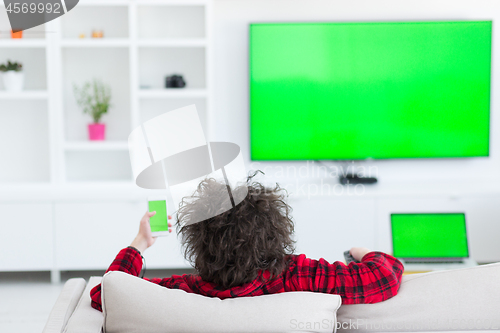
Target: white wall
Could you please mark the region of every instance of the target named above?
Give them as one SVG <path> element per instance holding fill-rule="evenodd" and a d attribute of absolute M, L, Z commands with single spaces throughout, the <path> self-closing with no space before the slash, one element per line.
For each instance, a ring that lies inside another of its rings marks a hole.
<path fill-rule="evenodd" d="M 212 111 L 210 139 L 216 141 L 230 141 L 239 144 L 243 151 L 248 169 L 264 169 L 268 180 L 277 181 L 289 189 L 291 193 L 297 193 L 301 183 L 306 185 L 306 193 L 291 198 L 290 203 L 294 209 L 293 215 L 296 225 L 297 251 L 312 257 L 323 257 L 329 260 L 341 260 L 342 252 L 352 246 L 365 246 L 390 252 L 392 248 L 390 238 L 390 212 L 419 211 L 428 212 L 462 211 L 467 214 L 470 248 L 473 258 L 480 262 L 500 261 L 500 247 L 492 235 L 498 235 L 500 225 L 497 221 L 500 189 L 500 110 L 498 84 L 500 77 L 499 57 L 500 31 L 496 21 L 500 19 L 500 0 L 360 0 L 356 1 L 336 0 L 214 0 L 213 16 L 214 58 L 213 76 L 214 102 Z M 282 162 L 252 163 L 249 159 L 248 30 L 249 23 L 260 22 L 301 21 L 311 22 L 318 21 L 406 21 L 428 20 L 493 20 L 493 59 L 490 158 L 465 159 L 401 160 L 359 162 L 361 166 L 371 167 L 379 179 L 379 184 L 366 189 L 366 193 L 360 196 L 320 197 L 309 196 L 307 186 L 318 184 L 335 184 L 335 179 L 318 177 L 318 168 L 304 162 Z"/>
<path fill-rule="evenodd" d="M 248 90 L 248 24 L 254 22 L 307 21 L 387 21 L 422 20 L 496 20 L 500 18 L 500 1 L 496 0 L 365 0 L 359 1 L 317 0 L 214 0 L 214 83 L 215 96 L 211 140 L 232 141 L 242 146 L 247 164 L 251 168 L 271 166 L 268 170 L 268 175 L 279 171 L 279 166 L 305 166 L 305 162 L 271 163 L 249 164 L 249 133 L 248 115 L 249 111 Z M 494 24 L 492 94 L 491 139 L 490 158 L 430 160 L 398 160 L 369 162 L 369 166 L 375 166 L 381 183 L 429 180 L 460 181 L 475 181 L 485 180 L 491 177 L 500 181 L 500 113 L 498 99 L 499 95 L 497 82 L 500 77 L 499 57 L 500 33 L 498 25 Z M 283 181 L 278 175 L 275 179 Z"/>

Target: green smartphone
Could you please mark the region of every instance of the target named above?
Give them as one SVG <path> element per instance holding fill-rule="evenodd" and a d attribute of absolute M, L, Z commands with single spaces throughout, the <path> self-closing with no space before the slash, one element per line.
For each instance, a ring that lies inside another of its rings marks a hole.
<path fill-rule="evenodd" d="M 168 217 L 167 212 L 166 197 L 156 196 L 158 197 L 148 197 L 148 211 L 151 212 L 156 211 L 156 214 L 150 218 L 150 224 L 152 235 L 156 237 L 159 236 L 168 236 L 169 232 L 168 227 Z"/>

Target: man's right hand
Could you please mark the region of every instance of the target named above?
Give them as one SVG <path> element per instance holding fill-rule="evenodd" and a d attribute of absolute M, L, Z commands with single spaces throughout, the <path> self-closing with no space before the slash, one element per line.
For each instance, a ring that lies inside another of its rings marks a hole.
<path fill-rule="evenodd" d="M 146 212 L 142 219 L 141 218 L 140 224 L 139 231 L 136 237 L 132 243 L 131 246 L 136 248 L 139 252 L 143 253 L 144 251 L 155 243 L 157 237 L 153 237 L 150 226 L 150 218 L 156 214 L 156 212 Z M 172 232 L 172 224 L 168 222 L 169 232 Z M 168 220 L 173 218 L 168 214 Z"/>
<path fill-rule="evenodd" d="M 363 247 L 354 247 L 350 249 L 350 253 L 354 258 L 356 260 L 360 262 L 361 262 L 362 258 L 368 253 L 373 251 Z"/>

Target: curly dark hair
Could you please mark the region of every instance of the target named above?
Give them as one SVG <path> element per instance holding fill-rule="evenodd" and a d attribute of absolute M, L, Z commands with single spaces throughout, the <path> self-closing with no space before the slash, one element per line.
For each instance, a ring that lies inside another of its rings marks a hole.
<path fill-rule="evenodd" d="M 225 289 L 245 284 L 254 280 L 259 276 L 259 270 L 270 272 L 269 279 L 279 276 L 287 266 L 286 257 L 294 252 L 294 241 L 292 237 L 294 225 L 290 215 L 292 208 L 285 202 L 286 191 L 277 184 L 272 188 L 268 188 L 259 183 L 252 180 L 257 171 L 247 178 L 246 184 L 241 185 L 232 191 L 233 196 L 246 187 L 248 194 L 240 203 L 231 209 L 208 219 L 195 223 L 189 221 L 195 221 L 198 210 L 217 212 L 228 192 L 226 184 L 217 181 L 211 178 L 202 181 L 189 202 L 183 201 L 178 212 L 177 230 L 181 238 L 184 256 L 194 267 L 196 271 L 204 281 L 213 283 Z"/>

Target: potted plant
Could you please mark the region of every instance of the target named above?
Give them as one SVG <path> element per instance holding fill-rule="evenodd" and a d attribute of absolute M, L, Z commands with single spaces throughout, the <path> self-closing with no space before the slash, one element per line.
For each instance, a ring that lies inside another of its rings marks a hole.
<path fill-rule="evenodd" d="M 0 64 L 0 70 L 3 74 L 3 82 L 6 90 L 12 92 L 19 92 L 23 90 L 24 82 L 24 74 L 22 71 L 22 64 L 17 62 L 13 62 L 7 61 L 7 64 Z"/>
<path fill-rule="evenodd" d="M 111 92 L 110 87 L 98 79 L 94 79 L 93 81 L 87 82 L 80 87 L 74 84 L 74 90 L 77 102 L 78 105 L 83 109 L 84 113 L 90 114 L 93 119 L 93 123 L 88 124 L 89 139 L 93 141 L 105 140 L 105 124 L 99 123 L 102 116 L 107 113 L 110 106 Z"/>

